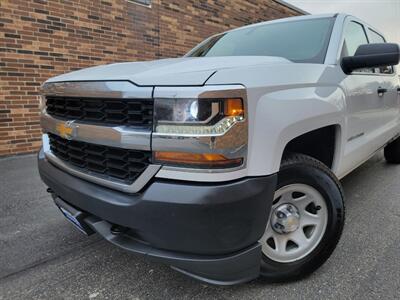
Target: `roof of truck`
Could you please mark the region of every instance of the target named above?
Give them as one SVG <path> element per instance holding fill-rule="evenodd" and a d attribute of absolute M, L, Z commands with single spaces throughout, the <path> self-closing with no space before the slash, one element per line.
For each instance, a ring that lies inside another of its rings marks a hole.
<path fill-rule="evenodd" d="M 328 14 L 320 14 L 306 15 L 291 17 L 284 18 L 256 23 L 226 31 L 227 32 L 229 32 L 239 30 L 246 28 L 250 28 L 264 25 L 285 22 L 292 22 L 302 20 L 308 20 L 312 19 L 340 17 L 344 19 L 347 17 L 351 17 L 366 25 L 378 33 L 382 35 L 383 35 L 382 32 L 364 21 L 360 19 L 349 14 L 341 13 L 330 13 Z M 217 35 L 221 34 L 220 32 L 219 34 L 215 34 Z"/>
<path fill-rule="evenodd" d="M 266 24 L 271 24 L 275 23 L 288 22 L 303 20 L 317 19 L 321 18 L 325 18 L 334 17 L 339 15 L 343 15 L 348 16 L 344 14 L 333 13 L 329 13 L 331 14 L 321 14 L 307 15 L 291 17 L 284 18 L 273 20 L 265 21 L 248 25 L 230 30 L 230 31 L 234 31 L 239 30 L 245 28 L 249 28 L 258 26 Z"/>

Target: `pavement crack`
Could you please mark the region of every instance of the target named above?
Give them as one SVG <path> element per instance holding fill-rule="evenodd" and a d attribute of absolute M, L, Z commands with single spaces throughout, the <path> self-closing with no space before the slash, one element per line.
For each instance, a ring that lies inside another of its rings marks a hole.
<path fill-rule="evenodd" d="M 104 240 L 100 238 L 87 244 L 81 247 L 75 247 L 66 251 L 61 252 L 49 257 L 44 258 L 24 266 L 19 269 L 13 271 L 0 277 L 0 282 L 5 280 L 15 275 L 26 272 L 39 266 L 47 264 L 60 258 L 63 256 L 68 255 L 77 251 L 81 251 L 87 248 L 104 241 Z"/>

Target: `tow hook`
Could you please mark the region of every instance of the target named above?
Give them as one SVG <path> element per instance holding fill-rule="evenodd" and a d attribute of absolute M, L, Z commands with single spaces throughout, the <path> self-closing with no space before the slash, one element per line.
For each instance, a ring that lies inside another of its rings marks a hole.
<path fill-rule="evenodd" d="M 126 230 L 127 232 L 127 228 L 117 225 L 113 225 L 110 230 L 110 232 L 114 235 L 118 235 L 125 232 Z"/>

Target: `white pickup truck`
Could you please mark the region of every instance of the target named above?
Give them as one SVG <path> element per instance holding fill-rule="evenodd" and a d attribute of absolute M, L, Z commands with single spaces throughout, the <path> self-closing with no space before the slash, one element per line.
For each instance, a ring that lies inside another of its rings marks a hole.
<path fill-rule="evenodd" d="M 43 86 L 41 123 L 44 131 L 42 148 L 38 157 L 39 172 L 60 211 L 85 234 L 96 232 L 115 245 L 169 265 L 173 268 L 195 278 L 214 284 L 233 284 L 251 280 L 261 275 L 269 282 L 289 281 L 301 278 L 311 273 L 324 263 L 333 251 L 341 235 L 345 214 L 343 193 L 339 180 L 382 148 L 389 163 L 400 163 L 400 130 L 399 79 L 394 66 L 399 63 L 399 45 L 386 43 L 382 33 L 360 20 L 342 13 L 296 17 L 251 25 L 212 36 L 181 58 L 144 62 L 121 63 L 94 67 L 51 78 Z"/>

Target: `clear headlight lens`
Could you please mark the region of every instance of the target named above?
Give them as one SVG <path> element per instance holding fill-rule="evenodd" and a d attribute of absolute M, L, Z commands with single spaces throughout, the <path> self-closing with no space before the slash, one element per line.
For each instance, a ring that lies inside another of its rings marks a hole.
<path fill-rule="evenodd" d="M 235 98 L 233 99 L 156 99 L 155 106 L 155 132 L 167 134 L 186 135 L 215 135 L 222 134 L 237 122 L 244 120 L 244 111 L 242 99 Z"/>
<path fill-rule="evenodd" d="M 243 100 L 239 98 L 233 98 L 229 99 L 156 99 L 155 104 L 154 129 L 155 133 L 165 135 L 179 137 L 210 137 L 223 135 L 236 123 L 244 120 L 244 111 Z M 181 152 L 155 151 L 153 157 L 155 161 L 160 163 L 178 166 L 201 168 L 230 168 L 240 166 L 243 162 L 243 157 L 232 158 L 228 158 L 219 153 L 203 153 Z"/>

